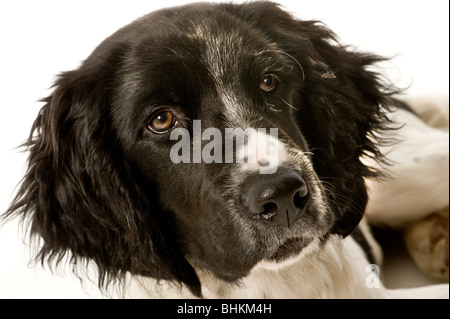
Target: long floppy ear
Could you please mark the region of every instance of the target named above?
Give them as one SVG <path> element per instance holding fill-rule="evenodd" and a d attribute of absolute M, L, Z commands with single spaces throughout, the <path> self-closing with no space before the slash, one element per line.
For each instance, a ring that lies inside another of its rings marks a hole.
<path fill-rule="evenodd" d="M 30 153 L 28 170 L 15 199 L 6 214 L 6 219 L 20 214 L 31 226 L 30 235 L 43 238 L 43 244 L 37 256 L 40 261 L 59 261 L 69 252 L 74 263 L 80 260 L 95 261 L 99 271 L 99 286 L 105 287 L 112 281 L 124 279 L 127 272 L 134 274 L 184 283 L 197 296 L 201 295 L 200 283 L 196 274 L 179 249 L 171 229 L 159 209 L 155 187 L 139 178 L 125 158 L 115 133 L 111 127 L 110 104 L 111 91 L 114 87 L 115 70 L 119 68 L 123 48 L 116 51 L 107 48 L 99 57 L 91 57 L 77 70 L 62 74 L 57 81 L 52 95 L 48 97 L 35 122 L 27 146 Z"/>
<path fill-rule="evenodd" d="M 396 92 L 382 83 L 378 74 L 373 71 L 373 65 L 384 60 L 372 54 L 360 53 L 339 44 L 332 32 L 317 21 L 301 21 L 294 18 L 274 4 L 261 2 L 255 4 L 251 14 L 257 15 L 263 30 L 269 33 L 273 39 L 279 39 L 278 44 L 281 50 L 293 57 L 302 67 L 300 80 L 301 84 L 299 95 L 298 111 L 296 115 L 301 129 L 313 153 L 313 164 L 329 195 L 329 201 L 338 216 L 332 232 L 345 236 L 351 233 L 362 218 L 367 202 L 367 192 L 365 187 L 364 178 L 377 176 L 378 172 L 362 163 L 361 158 L 366 155 L 379 161 L 385 161 L 376 146 L 385 142 L 376 134 L 388 129 L 390 122 L 383 113 L 388 107 L 390 96 Z"/>

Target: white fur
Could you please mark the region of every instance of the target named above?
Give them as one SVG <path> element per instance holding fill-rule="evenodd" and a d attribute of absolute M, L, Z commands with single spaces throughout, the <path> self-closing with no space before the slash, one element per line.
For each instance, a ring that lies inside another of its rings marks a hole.
<path fill-rule="evenodd" d="M 330 298 L 450 298 L 447 284 L 417 288 L 393 290 L 386 289 L 381 283 L 379 287 L 368 284 L 371 274 L 367 272 L 368 263 L 360 246 L 349 236 L 343 241 L 337 236 L 332 236 L 323 249 L 317 243 L 313 243 L 299 257 L 275 267 L 264 262 L 258 264 L 250 274 L 242 280 L 241 285 L 233 285 L 220 281 L 206 273 L 198 272 L 203 286 L 202 294 L 206 298 L 284 298 L 307 298 L 311 299 Z M 154 280 L 146 279 L 140 282 L 146 286 L 133 285 L 133 292 L 127 297 L 180 298 L 193 298 L 185 288 L 166 283 L 157 284 Z"/>
<path fill-rule="evenodd" d="M 449 206 L 449 134 L 448 129 L 440 129 L 429 126 L 419 118 L 409 112 L 402 110 L 398 110 L 392 115 L 397 123 L 404 125 L 400 130 L 392 132 L 392 137 L 397 139 L 401 142 L 382 150 L 394 164 L 383 168 L 390 176 L 384 181 L 367 180 L 367 184 L 370 195 L 366 215 L 371 223 L 387 225 L 391 227 L 402 227 L 405 223 L 422 218 L 430 213 Z M 427 110 L 421 110 L 422 113 L 428 114 Z M 377 165 L 370 161 L 369 165 Z M 446 114 L 444 109 L 441 114 Z M 447 121 L 443 119 L 440 123 Z M 436 118 L 431 121 L 436 122 Z"/>
<path fill-rule="evenodd" d="M 448 131 L 449 129 L 449 100 L 448 96 L 432 95 L 434 96 L 427 95 L 422 96 L 415 96 L 409 97 L 406 101 L 409 106 L 414 110 L 425 123 L 432 127 L 439 128 Z"/>
<path fill-rule="evenodd" d="M 276 172 L 279 165 L 283 164 L 287 159 L 286 146 L 278 140 L 278 129 L 274 128 L 258 128 L 258 130 L 254 129 L 248 129 L 247 139 L 246 143 L 243 143 L 236 151 L 236 163 L 242 163 L 239 168 L 243 171 L 251 171 L 258 172 L 261 174 L 272 174 Z"/>

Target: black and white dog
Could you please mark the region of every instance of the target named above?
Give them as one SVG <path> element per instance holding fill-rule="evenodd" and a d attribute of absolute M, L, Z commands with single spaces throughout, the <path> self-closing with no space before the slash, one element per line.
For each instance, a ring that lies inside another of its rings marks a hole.
<path fill-rule="evenodd" d="M 380 168 L 388 161 L 379 150 L 392 142 L 389 137 L 403 127 L 392 119 L 391 113 L 406 114 L 405 105 L 394 100 L 395 90 L 385 85 L 372 66 L 383 58 L 340 45 L 331 31 L 317 21 L 299 21 L 270 1 L 242 4 L 196 4 L 153 12 L 121 29 L 99 45 L 78 69 L 61 74 L 34 124 L 27 146 L 30 153 L 28 170 L 17 196 L 5 216 L 9 218 L 19 215 L 29 222 L 31 235 L 43 239 L 37 259 L 57 262 L 67 256 L 81 268 L 86 262 L 97 264 L 100 287 L 122 281 L 130 275 L 143 284 L 150 297 L 261 298 L 347 298 L 448 297 L 448 286 L 441 285 L 415 289 L 391 291 L 368 281 L 368 266 L 380 263 L 380 251 L 363 218 L 368 199 L 365 181 L 380 175 Z"/>

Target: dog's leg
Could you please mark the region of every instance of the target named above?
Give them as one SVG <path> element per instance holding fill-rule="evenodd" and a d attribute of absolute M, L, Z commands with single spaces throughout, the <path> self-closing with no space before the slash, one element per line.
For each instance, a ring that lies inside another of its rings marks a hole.
<path fill-rule="evenodd" d="M 418 221 L 412 223 L 405 228 L 404 233 L 404 237 L 406 246 L 410 255 L 413 259 L 420 269 L 432 277 L 438 279 L 449 280 L 449 209 L 447 208 L 432 214 Z"/>

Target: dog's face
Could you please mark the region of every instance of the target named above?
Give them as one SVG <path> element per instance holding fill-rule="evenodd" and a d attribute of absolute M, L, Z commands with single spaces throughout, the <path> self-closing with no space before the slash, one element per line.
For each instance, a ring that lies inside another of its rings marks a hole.
<path fill-rule="evenodd" d="M 31 215 L 32 233 L 41 235 L 44 241 L 40 257 L 54 257 L 69 250 L 74 257 L 94 260 L 100 268 L 101 281 L 120 277 L 124 272 L 184 282 L 196 295 L 201 292 L 195 269 L 206 271 L 225 281 L 235 281 L 247 275 L 256 264 L 262 261 L 282 262 L 312 245 L 319 248 L 332 233 L 346 236 L 355 228 L 362 216 L 367 199 L 363 178 L 374 173 L 360 162 L 361 155 L 378 156 L 373 132 L 382 128 L 380 107 L 385 101 L 376 75 L 366 70 L 378 58 L 349 51 L 336 43 L 330 31 L 314 22 L 296 20 L 272 3 L 255 3 L 241 5 L 222 5 L 200 4 L 159 11 L 144 17 L 122 29 L 102 43 L 79 69 L 62 75 L 32 129 L 37 133 L 30 140 L 30 167 L 20 193 L 9 212 L 20 211 Z M 260 155 L 251 163 L 251 144 Z"/>
<path fill-rule="evenodd" d="M 266 259 L 280 261 L 297 253 L 315 239 L 322 239 L 330 230 L 334 216 L 327 208 L 325 195 L 311 161 L 311 154 L 295 115 L 294 105 L 301 107 L 301 91 L 304 86 L 304 72 L 302 64 L 287 52 L 285 47 L 275 42 L 262 32 L 247 25 L 229 13 L 220 10 L 210 17 L 203 13 L 205 8 L 196 7 L 154 16 L 152 32 L 142 36 L 132 50 L 124 67 L 126 71 L 118 81 L 115 105 L 112 111 L 112 125 L 116 126 L 117 136 L 127 150 L 125 155 L 144 176 L 156 186 L 160 208 L 172 221 L 176 238 L 188 260 L 196 266 L 210 271 L 222 279 L 233 281 L 246 275 L 258 261 Z M 236 146 L 240 136 L 233 137 L 235 141 L 229 164 L 225 161 L 226 129 L 247 131 L 247 148 L 252 139 L 261 147 L 267 143 L 266 155 L 252 163 L 246 153 L 244 161 L 239 161 L 240 153 L 247 151 Z M 223 152 L 216 162 L 207 163 L 204 158 L 196 159 L 196 134 L 203 135 L 208 128 L 216 128 L 221 134 L 200 142 L 199 147 L 202 151 L 211 143 L 215 147 L 214 152 Z M 173 131 L 178 128 L 186 129 L 191 142 L 187 146 L 189 156 L 185 162 L 174 163 L 171 152 L 178 140 L 173 140 Z M 267 174 L 259 169 L 265 157 L 273 169 Z M 201 124 L 201 131 L 195 133 L 194 120 Z M 269 136 L 272 128 L 277 128 L 277 137 Z M 164 21 L 171 21 L 169 31 Z M 269 154 L 270 146 L 276 149 Z"/>

